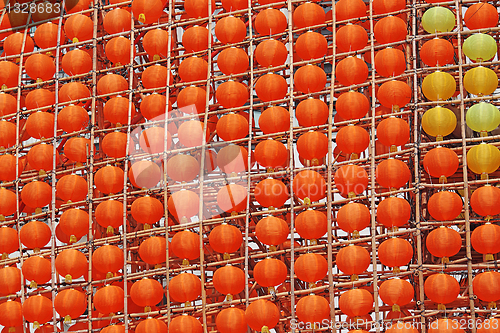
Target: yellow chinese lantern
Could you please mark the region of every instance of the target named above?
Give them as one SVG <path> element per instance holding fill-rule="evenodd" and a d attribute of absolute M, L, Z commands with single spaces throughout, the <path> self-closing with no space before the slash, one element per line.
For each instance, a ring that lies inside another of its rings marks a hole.
<path fill-rule="evenodd" d="M 422 127 L 425 132 L 429 135 L 436 137 L 436 141 L 442 141 L 444 136 L 449 135 L 455 129 L 457 122 L 455 114 L 450 110 L 440 106 L 438 106 L 425 112 L 422 118 Z"/>
<path fill-rule="evenodd" d="M 446 100 L 452 97 L 456 90 L 456 84 L 455 80 L 451 74 L 445 72 L 437 71 L 433 73 L 428 75 L 424 79 L 422 83 L 422 90 L 424 94 L 429 100 L 433 101 Z"/>
<path fill-rule="evenodd" d="M 442 32 L 452 31 L 455 25 L 455 16 L 452 11 L 444 7 L 437 6 L 429 9 L 423 14 L 422 19 L 422 25 L 425 31 L 431 34 Z"/>
<path fill-rule="evenodd" d="M 466 39 L 463 45 L 463 51 L 466 56 L 472 60 L 477 62 L 488 61 L 494 57 L 497 52 L 497 45 L 494 38 L 486 34 L 478 33 L 472 35 Z"/>
<path fill-rule="evenodd" d="M 496 73 L 492 70 L 482 66 L 480 66 L 475 68 L 471 69 L 465 74 L 463 82 L 464 84 L 464 88 L 471 94 L 480 96 L 492 94 L 498 87 L 498 79 Z"/>
<path fill-rule="evenodd" d="M 467 111 L 466 116 L 466 122 L 469 128 L 477 132 L 481 132 L 481 136 L 487 136 L 487 132 L 489 132 L 497 128 L 500 124 L 500 110 L 493 105 L 485 102 L 481 102 L 474 105 Z"/>
<path fill-rule="evenodd" d="M 488 174 L 496 171 L 500 165 L 500 152 L 498 148 L 490 144 L 482 143 L 477 145 L 470 149 L 467 153 L 467 158 L 466 158 L 469 169 L 475 173 L 481 175 L 481 179 L 488 179 Z"/>

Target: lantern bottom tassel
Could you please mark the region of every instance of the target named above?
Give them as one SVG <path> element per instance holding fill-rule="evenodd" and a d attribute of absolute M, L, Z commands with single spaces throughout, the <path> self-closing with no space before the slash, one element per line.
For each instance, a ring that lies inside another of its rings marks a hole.
<path fill-rule="evenodd" d="M 64 318 L 64 323 L 70 323 L 72 320 L 70 316 L 68 315 L 67 314 Z"/>
<path fill-rule="evenodd" d="M 485 255 L 485 261 L 493 261 L 494 259 L 494 258 L 493 254 L 489 253 Z"/>
<path fill-rule="evenodd" d="M 400 306 L 396 304 L 393 304 L 392 307 L 392 311 L 395 312 L 401 312 Z"/>
<path fill-rule="evenodd" d="M 488 309 L 496 309 L 496 302 L 493 301 L 488 304 Z"/>
<path fill-rule="evenodd" d="M 261 330 L 262 333 L 269 333 L 269 328 L 267 326 L 263 326 Z"/>
<path fill-rule="evenodd" d="M 446 310 L 446 306 L 444 304 L 440 303 L 439 303 L 437 307 L 438 310 Z"/>
<path fill-rule="evenodd" d="M 72 276 L 69 274 L 68 273 L 65 277 L 65 283 L 70 284 L 68 283 L 72 283 Z"/>

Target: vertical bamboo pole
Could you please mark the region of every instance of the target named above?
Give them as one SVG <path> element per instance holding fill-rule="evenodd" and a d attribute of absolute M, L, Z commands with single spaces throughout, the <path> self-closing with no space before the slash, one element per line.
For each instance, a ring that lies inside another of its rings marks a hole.
<path fill-rule="evenodd" d="M 381 329 L 380 324 L 379 308 L 378 285 L 377 249 L 376 230 L 376 206 L 375 202 L 376 196 L 375 190 L 376 182 L 375 184 L 376 172 L 375 157 L 376 153 L 375 148 L 376 129 L 375 112 L 376 99 L 375 86 L 375 79 L 376 73 L 374 65 L 375 63 L 374 35 L 373 2 L 370 0 L 369 7 L 370 33 L 370 52 L 372 68 L 371 69 L 371 87 L 372 91 L 371 106 L 370 140 L 369 150 L 370 170 L 370 203 L 371 225 L 370 229 L 371 239 L 371 247 L 373 283 L 374 310 L 375 314 L 376 332 L 379 333 Z"/>
<path fill-rule="evenodd" d="M 464 210 L 466 245 L 467 267 L 468 292 L 469 298 L 469 304 L 472 323 L 475 323 L 475 308 L 473 294 L 474 296 L 472 281 L 473 280 L 472 267 L 471 239 L 469 215 L 469 195 L 468 174 L 467 161 L 466 157 L 467 153 L 465 108 L 464 101 L 465 94 L 466 92 L 463 85 L 463 68 L 462 45 L 462 35 L 463 25 L 461 12 L 462 8 L 461 2 L 455 0 L 457 29 L 458 59 L 458 72 L 460 95 L 460 111 L 461 125 L 462 147 L 462 165 L 464 189 Z M 476 325 L 474 324 L 472 328 L 472 333 L 476 333 Z"/>
<path fill-rule="evenodd" d="M 417 56 L 417 43 L 416 38 L 418 35 L 417 8 L 416 10 L 417 0 L 412 0 L 412 23 L 412 57 L 413 77 L 414 121 L 413 133 L 414 137 L 414 151 L 415 161 L 414 165 L 415 177 L 415 221 L 417 228 L 416 234 L 417 250 L 417 262 L 419 267 L 423 264 L 422 251 L 422 238 L 420 212 L 421 212 L 421 194 L 419 186 L 421 180 L 420 167 L 420 141 L 421 135 L 419 117 L 419 108 L 418 103 L 419 99 L 418 86 L 418 78 L 417 71 L 418 67 Z M 419 291 L 417 305 L 419 305 L 420 313 L 423 314 L 425 310 L 424 299 L 425 301 L 423 270 L 419 268 L 418 272 L 418 279 Z M 426 333 L 425 321 L 425 317 L 420 315 L 421 331 L 422 333 Z"/>

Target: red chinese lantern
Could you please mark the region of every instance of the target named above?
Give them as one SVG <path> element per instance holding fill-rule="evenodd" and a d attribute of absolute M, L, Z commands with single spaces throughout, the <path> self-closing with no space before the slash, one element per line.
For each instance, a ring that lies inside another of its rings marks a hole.
<path fill-rule="evenodd" d="M 189 260 L 193 260 L 198 258 L 200 254 L 200 244 L 199 235 L 190 231 L 185 230 L 175 234 L 172 239 L 170 247 L 172 251 L 175 255 L 183 260 L 182 264 L 185 266 L 189 265 Z"/>
<path fill-rule="evenodd" d="M 347 155 L 351 155 L 351 159 L 357 159 L 359 155 L 368 148 L 369 142 L 369 136 L 367 131 L 361 127 L 350 124 L 350 125 L 341 128 L 337 134 L 336 139 L 337 146 L 341 151 Z"/>
<path fill-rule="evenodd" d="M 340 95 L 336 102 L 336 108 L 337 114 L 341 116 L 343 119 L 347 120 L 363 118 L 368 113 L 370 109 L 370 105 L 368 100 L 366 96 L 361 93 L 353 91 L 349 91 Z"/>
<path fill-rule="evenodd" d="M 368 175 L 364 169 L 357 165 L 350 164 L 341 166 L 335 173 L 334 178 L 336 186 L 342 195 L 347 195 L 350 197 L 354 197 L 359 194 L 363 193 L 368 185 Z"/>
<path fill-rule="evenodd" d="M 161 219 L 164 215 L 164 208 L 162 203 L 157 199 L 153 197 L 149 196 L 144 196 L 134 200 L 131 207 L 131 212 L 132 216 L 138 223 L 147 225 L 151 225 L 155 223 Z"/>
<path fill-rule="evenodd" d="M 45 81 L 49 81 L 54 76 L 55 72 L 55 66 L 54 62 L 50 56 L 43 54 L 33 54 L 28 57 L 25 64 L 26 73 L 31 79 L 35 80 L 39 83 Z"/>
<path fill-rule="evenodd" d="M 198 26 L 194 26 L 187 29 L 184 33 L 182 37 L 182 43 L 187 53 L 197 52 L 205 50 L 208 48 L 209 30 L 205 27 Z M 211 40 L 211 44 L 213 45 L 213 36 L 210 36 Z"/>
<path fill-rule="evenodd" d="M 296 231 L 302 238 L 313 240 L 312 243 L 316 243 L 316 239 L 323 237 L 327 231 L 327 219 L 326 215 L 322 212 L 317 210 L 308 209 L 298 215 L 295 221 L 295 225 Z"/>
<path fill-rule="evenodd" d="M 59 103 L 65 103 L 70 102 L 73 104 L 84 107 L 88 106 L 90 104 L 90 100 L 91 94 L 89 89 L 83 84 L 79 82 L 71 82 L 63 85 L 60 89 L 58 95 L 59 99 Z M 85 101 L 77 101 L 85 99 Z"/>
<path fill-rule="evenodd" d="M 99 80 L 97 84 L 97 91 L 99 95 L 104 95 L 122 92 L 128 90 L 128 84 L 125 78 L 119 75 L 115 74 L 109 74 L 102 76 Z M 111 95 L 107 97 L 112 97 Z"/>
<path fill-rule="evenodd" d="M 407 31 L 407 27 L 405 21 L 399 17 L 395 16 L 388 16 L 381 19 L 375 24 L 374 29 L 374 36 L 377 41 L 381 44 L 387 44 L 404 40 L 406 39 Z"/>
<path fill-rule="evenodd" d="M 366 16 L 366 5 L 363 1 L 357 0 L 340 0 L 336 5 L 336 20 L 339 21 L 350 20 L 356 18 L 356 19 L 360 17 Z"/>
<path fill-rule="evenodd" d="M 205 89 L 201 87 L 190 86 L 185 88 L 180 91 L 177 97 L 177 104 L 179 109 L 184 113 L 193 114 L 191 113 L 197 114 L 205 112 L 206 102 L 206 98 L 207 94 Z M 217 91 L 221 88 L 219 87 Z M 143 106 L 141 102 L 141 107 Z M 165 111 L 163 109 L 163 114 Z M 165 98 L 164 96 L 161 97 Z M 142 108 L 141 109 L 142 114 Z"/>
<path fill-rule="evenodd" d="M 427 297 L 432 301 L 438 304 L 438 309 L 445 309 L 444 305 L 455 301 L 459 294 L 460 290 L 460 286 L 457 280 L 453 277 L 449 275 L 441 273 L 431 275 L 427 278 L 424 284 L 424 290 Z"/>
<path fill-rule="evenodd" d="M 217 269 L 213 276 L 213 280 L 214 288 L 223 295 L 227 295 L 226 298 L 229 301 L 233 300 L 233 295 L 236 295 L 240 293 L 244 290 L 245 282 L 245 274 L 243 270 L 234 266 L 228 265 Z"/>
<path fill-rule="evenodd" d="M 69 105 L 60 111 L 58 115 L 58 126 L 66 132 L 70 133 L 82 130 L 88 126 L 90 121 L 89 116 L 86 110 L 80 106 L 74 105 Z"/>
<path fill-rule="evenodd" d="M 365 62 L 359 58 L 351 56 L 349 56 L 338 62 L 337 66 L 335 71 L 336 77 L 339 83 L 344 86 L 348 86 L 360 84 L 366 81 L 368 77 L 368 68 Z"/>
<path fill-rule="evenodd" d="M 476 3 L 469 7 L 465 13 L 464 18 L 464 22 L 469 29 L 472 30 L 489 28 L 497 26 L 498 22 L 499 16 L 497 9 L 492 5 L 488 3 Z"/>
<path fill-rule="evenodd" d="M 87 299 L 86 295 L 82 292 L 74 289 L 64 289 L 57 294 L 54 300 L 54 305 L 55 309 L 64 320 L 67 323 L 74 319 L 76 319 L 82 315 L 87 309 Z"/>
<path fill-rule="evenodd" d="M 284 108 L 280 106 L 274 106 L 268 108 L 264 110 L 259 118 L 259 126 L 264 134 L 270 134 L 287 131 L 290 129 L 290 113 Z"/>
<path fill-rule="evenodd" d="M 273 169 L 281 166 L 287 162 L 288 156 L 288 151 L 284 145 L 280 142 L 272 139 L 268 139 L 257 144 L 255 151 L 255 157 L 258 163 L 262 166 L 269 169 Z"/>
<path fill-rule="evenodd" d="M 323 323 L 323 321 L 329 318 L 330 314 L 330 304 L 324 297 L 315 295 L 308 295 L 303 297 L 297 302 L 296 309 L 296 313 L 298 318 L 302 321 L 308 323 Z"/>
<path fill-rule="evenodd" d="M 127 134 L 120 132 L 113 132 L 106 134 L 102 141 L 102 151 L 108 156 L 112 158 L 121 158 L 126 156 Z"/>
<path fill-rule="evenodd" d="M 103 22 L 103 26 L 105 30 L 108 34 L 115 34 L 129 30 L 131 26 L 131 14 L 127 10 L 120 8 L 115 8 L 107 13 L 104 17 Z"/>
<path fill-rule="evenodd" d="M 74 13 L 89 9 L 89 6 L 91 1 L 89 0 L 70 0 L 65 3 L 65 8 L 68 13 Z"/>
<path fill-rule="evenodd" d="M 9 299 L 0 305 L 0 313 L 2 314 L 0 317 L 0 325 L 8 328 L 8 331 L 16 331 L 15 327 L 22 327 L 23 323 L 22 306 L 20 302 L 11 300 Z"/>
<path fill-rule="evenodd" d="M 97 223 L 103 227 L 107 229 L 107 234 L 114 234 L 114 228 L 119 228 L 123 223 L 123 206 L 122 202 L 115 200 L 111 199 L 102 202 L 98 204 L 95 210 L 95 218 Z"/>
<path fill-rule="evenodd" d="M 393 188 L 398 189 L 404 186 L 410 179 L 411 175 L 407 165 L 401 161 L 393 158 L 390 158 L 383 161 L 377 166 L 376 170 L 376 174 L 377 182 L 382 186 L 386 188 Z"/>
<path fill-rule="evenodd" d="M 92 260 L 94 264 L 96 269 L 100 272 L 106 274 L 106 278 L 110 278 L 115 273 L 123 267 L 124 263 L 124 259 L 123 250 L 114 245 L 103 245 L 95 250 L 92 255 Z"/>
<path fill-rule="evenodd" d="M 32 38 L 28 35 L 26 36 L 24 44 L 24 50 L 23 45 L 24 33 L 17 32 L 5 38 L 3 46 L 4 48 L 4 52 L 5 56 L 20 55 L 22 49 L 25 53 L 29 53 L 33 52 L 34 48 L 34 43 Z"/>
<path fill-rule="evenodd" d="M 21 271 L 16 267 L 11 267 L 7 266 L 0 269 L 0 295 L 5 296 L 11 295 L 15 295 L 19 291 L 21 290 Z"/>
<path fill-rule="evenodd" d="M 223 253 L 225 259 L 229 259 L 229 254 L 234 252 L 238 250 L 241 246 L 243 238 L 241 232 L 237 227 L 224 223 L 214 228 L 210 233 L 209 238 L 209 243 L 213 250 L 219 253 Z"/>
<path fill-rule="evenodd" d="M 19 233 L 19 237 L 23 245 L 30 249 L 33 249 L 35 253 L 38 253 L 45 245 L 49 243 L 51 236 L 51 231 L 49 226 L 43 222 L 37 221 L 31 221 L 22 227 Z"/>
<path fill-rule="evenodd" d="M 255 58 L 259 65 L 266 68 L 271 67 L 275 67 L 283 65 L 285 63 L 288 56 L 288 51 L 283 43 L 274 39 L 269 39 L 261 42 L 256 48 L 254 54 Z M 299 9 L 297 7 L 296 11 Z"/>
<path fill-rule="evenodd" d="M 371 263 L 371 258 L 369 252 L 365 248 L 356 245 L 351 244 L 342 248 L 341 248 L 336 257 L 336 264 L 341 271 L 345 274 L 351 275 L 351 280 L 354 281 L 358 280 L 358 275 L 366 271 Z"/>
<path fill-rule="evenodd" d="M 366 30 L 362 26 L 355 24 L 348 23 L 347 25 L 343 26 L 337 31 L 336 36 L 336 45 L 339 51 L 344 52 L 350 52 L 360 50 L 367 46 L 368 40 L 368 36 Z"/>
<path fill-rule="evenodd" d="M 272 216 L 267 216 L 258 222 L 255 231 L 256 236 L 262 243 L 270 246 L 270 251 L 274 250 L 277 247 L 275 246 L 285 242 L 289 234 L 289 230 L 288 225 L 285 220 Z"/>
<path fill-rule="evenodd" d="M 500 189 L 496 187 L 487 184 L 487 185 L 480 187 L 473 192 L 470 201 L 471 206 L 475 213 L 481 216 L 485 216 L 487 221 L 493 217 L 492 216 L 500 214 L 500 205 L 498 205 L 500 198 Z"/>
<path fill-rule="evenodd" d="M 168 54 L 168 32 L 159 28 L 150 30 L 144 35 L 143 40 L 143 45 L 144 49 L 149 56 L 150 60 L 154 61 L 158 61 L 162 58 L 166 58 Z M 175 47 L 174 43 L 171 44 L 171 49 Z"/>
<path fill-rule="evenodd" d="M 146 119 L 151 120 L 164 120 L 166 112 L 166 97 L 155 92 L 154 93 L 143 98 L 140 105 L 140 112 Z M 171 106 L 169 104 L 169 111 L 171 110 Z"/>
<path fill-rule="evenodd" d="M 147 1 L 149 0 L 134 0 L 132 3 L 132 12 L 134 16 L 137 20 L 143 24 L 149 24 L 157 22 L 160 18 L 163 12 L 164 4 L 159 0 Z"/>
<path fill-rule="evenodd" d="M 114 66 L 122 66 L 130 63 L 131 60 L 130 47 L 131 49 L 130 40 L 122 36 L 118 36 L 120 37 L 115 37 L 110 40 L 106 43 L 105 50 L 106 57 L 112 62 Z M 134 55 L 132 55 L 133 60 Z M 135 55 L 135 48 L 134 53 Z"/>
<path fill-rule="evenodd" d="M 51 188 L 49 184 L 39 181 L 34 181 L 25 185 L 21 193 L 21 198 L 24 203 L 29 207 L 35 209 L 37 213 L 41 213 L 41 208 L 47 206 L 51 201 Z"/>
<path fill-rule="evenodd" d="M 288 270 L 285 264 L 281 261 L 277 259 L 271 258 L 266 258 L 255 265 L 253 272 L 255 280 L 260 286 L 268 288 L 270 292 L 274 291 L 274 287 L 283 283 L 286 279 Z"/>
<path fill-rule="evenodd" d="M 46 143 L 41 143 L 31 148 L 29 152 L 27 158 L 28 162 L 33 169 L 38 170 L 40 175 L 46 175 L 46 171 L 51 171 L 54 167 L 53 161 L 54 153 L 54 149 L 52 145 L 44 144 Z M 59 162 L 59 157 L 60 156 L 56 155 L 56 166 Z"/>
<path fill-rule="evenodd" d="M 178 138 L 181 144 L 188 148 L 192 147 L 201 146 L 203 143 L 203 132 L 204 126 L 203 122 L 198 121 L 194 120 L 189 120 L 191 121 L 186 121 L 181 124 L 178 129 Z M 209 138 L 209 131 L 208 126 L 205 135 L 205 142 L 208 142 Z"/>
<path fill-rule="evenodd" d="M 428 172 L 430 176 L 439 178 L 440 183 L 446 183 L 446 178 L 451 176 L 457 171 L 459 164 L 458 156 L 454 151 L 448 148 L 444 147 L 436 147 L 429 151 L 425 156 L 423 161 L 424 169 Z"/>
<path fill-rule="evenodd" d="M 341 294 L 339 301 L 339 306 L 341 311 L 345 314 L 351 317 L 359 317 L 368 314 L 372 310 L 373 304 L 373 296 L 368 290 L 364 289 L 351 289 Z"/>
<path fill-rule="evenodd" d="M 215 27 L 215 34 L 218 40 L 223 44 L 230 44 L 242 42 L 245 39 L 247 30 L 245 23 L 240 19 L 236 17 L 232 16 L 227 16 L 218 20 Z"/>
<path fill-rule="evenodd" d="M 17 101 L 15 97 L 9 94 L 4 93 L 0 91 L 0 116 L 12 115 L 17 112 L 16 111 L 17 105 Z"/>
<path fill-rule="evenodd" d="M 288 85 L 285 79 L 281 76 L 277 74 L 272 73 L 268 73 L 260 77 L 259 77 L 255 85 L 255 92 L 262 102 L 268 102 L 283 99 L 286 95 L 288 91 Z M 267 9 L 270 10 L 275 10 L 273 9 Z"/>
<path fill-rule="evenodd" d="M 223 83 L 217 88 L 216 93 L 216 97 L 218 101 L 223 107 L 228 109 L 232 108 L 236 108 L 242 106 L 247 102 L 249 95 L 248 91 L 247 86 L 239 82 L 230 80 Z"/>
<path fill-rule="evenodd" d="M 315 93 L 321 91 L 325 87 L 326 83 L 326 75 L 323 69 L 317 66 L 310 64 L 305 65 L 307 66 L 302 66 L 295 72 L 294 77 L 295 88 L 305 94 Z M 257 90 L 257 84 L 256 87 Z"/>
<path fill-rule="evenodd" d="M 491 309 L 496 307 L 496 303 L 500 298 L 500 273 L 493 271 L 488 271 L 476 275 L 473 280 L 473 287 L 474 293 L 481 301 L 489 302 L 488 307 Z"/>
<path fill-rule="evenodd" d="M 242 115 L 231 113 L 229 113 L 220 118 L 217 124 L 217 133 L 222 140 L 227 141 L 231 141 L 241 139 L 248 135 L 249 125 L 247 120 Z"/>
<path fill-rule="evenodd" d="M 168 328 L 170 333 L 180 333 L 187 332 L 198 333 L 202 333 L 203 329 L 202 325 L 199 320 L 194 317 L 184 314 L 172 319 Z"/>
<path fill-rule="evenodd" d="M 167 162 L 167 173 L 170 178 L 175 181 L 180 182 L 189 182 L 193 180 L 198 174 L 200 170 L 200 166 L 198 160 L 194 157 L 190 155 L 181 154 L 177 154 L 169 159 Z"/>
<path fill-rule="evenodd" d="M 19 68 L 15 63 L 8 61 L 0 61 L 0 84 L 3 90 L 5 88 L 10 88 L 17 87 L 18 83 L 19 73 Z"/>
<path fill-rule="evenodd" d="M 3 226 L 5 227 L 0 227 L 0 250 L 1 258 L 4 259 L 8 258 L 8 255 L 11 253 L 19 250 L 18 238 L 18 234 L 16 230 L 12 228 L 7 227 Z"/>
<path fill-rule="evenodd" d="M 453 192 L 447 191 L 442 191 L 432 195 L 429 199 L 427 207 L 429 213 L 435 220 L 440 221 L 450 221 L 456 219 L 461 212 L 463 207 L 462 200 L 459 195 Z"/>
<path fill-rule="evenodd" d="M 76 14 L 69 17 L 64 24 L 64 31 L 68 39 L 75 43 L 86 41 L 92 39 L 93 35 L 93 23 L 91 19 L 87 16 L 82 14 Z"/>
<path fill-rule="evenodd" d="M 136 333 L 168 333 L 168 329 L 166 324 L 162 321 L 158 319 L 152 318 L 147 318 L 141 321 L 140 321 L 135 330 Z"/>
<path fill-rule="evenodd" d="M 412 92 L 410 88 L 407 83 L 400 81 L 393 80 L 385 82 L 381 85 L 378 91 L 378 98 L 381 104 L 386 107 L 393 109 L 398 110 L 403 107 L 411 101 Z"/>
<path fill-rule="evenodd" d="M 261 299 L 251 302 L 245 311 L 245 315 L 246 321 L 249 327 L 256 331 L 267 332 L 278 324 L 280 317 L 280 313 L 278 309 L 275 304 L 267 300 Z"/>
<path fill-rule="evenodd" d="M 156 64 L 157 65 L 150 66 L 145 69 L 142 74 L 142 83 L 146 89 L 157 89 L 161 92 L 163 92 L 165 87 L 167 83 L 167 74 L 169 77 L 169 85 L 174 84 L 174 78 L 171 72 L 169 74 L 166 67 Z"/>
<path fill-rule="evenodd" d="M 88 233 L 89 225 L 89 217 L 88 213 L 80 209 L 73 209 L 66 210 L 61 216 L 60 221 L 60 225 L 61 229 L 66 235 L 70 236 L 70 244 L 74 243 Z"/>
<path fill-rule="evenodd" d="M 255 19 L 255 28 L 258 33 L 262 35 L 271 35 L 283 33 L 287 27 L 287 22 L 286 18 L 284 14 L 278 10 L 273 8 L 269 8 L 260 11 L 257 15 Z"/>
<path fill-rule="evenodd" d="M 217 315 L 216 320 L 216 324 L 217 330 L 223 333 L 245 333 L 248 329 L 245 317 L 245 312 L 241 309 L 232 307 L 230 308 L 226 308 L 220 311 Z"/>
<path fill-rule="evenodd" d="M 353 202 L 349 202 L 348 204 L 344 205 L 338 210 L 337 215 L 337 223 L 339 227 L 343 230 L 348 233 L 352 233 L 355 238 L 359 237 L 359 232 L 364 229 L 370 225 L 370 212 L 368 208 L 364 205 L 359 203 Z"/>
<path fill-rule="evenodd" d="M 404 266 L 408 264 L 412 258 L 413 254 L 413 250 L 411 244 L 407 240 L 400 238 L 393 237 L 386 240 L 379 245 L 378 253 L 380 262 L 385 266 L 392 267 L 395 272 L 399 272 L 399 267 Z"/>
<path fill-rule="evenodd" d="M 221 209 L 225 212 L 231 213 L 235 213 L 240 212 L 245 210 L 247 201 L 247 190 L 243 186 L 236 184 L 230 184 L 223 187 L 218 191 L 217 198 L 217 203 L 220 209 Z M 221 155 L 219 153 L 218 157 Z"/>
<path fill-rule="evenodd" d="M 327 42 L 325 37 L 319 33 L 311 31 L 303 33 L 297 38 L 295 46 L 299 57 L 304 60 L 308 60 L 320 58 L 326 55 L 327 51 Z"/>
<path fill-rule="evenodd" d="M 299 29 L 322 24 L 325 22 L 325 14 L 324 9 L 320 6 L 311 2 L 307 2 L 302 4 L 295 9 L 293 13 L 293 22 L 295 26 Z"/>
<path fill-rule="evenodd" d="M 471 239 L 471 243 L 475 251 L 484 255 L 485 255 L 485 261 L 490 261 L 494 260 L 493 254 L 500 252 L 500 226 L 494 224 L 490 224 L 489 222 L 485 224 L 478 227 L 472 232 Z"/>
<path fill-rule="evenodd" d="M 148 154 L 158 154 L 163 153 L 165 149 L 169 151 L 172 141 L 170 134 L 167 130 L 165 139 L 165 129 L 162 127 L 150 127 L 143 131 L 140 136 L 139 140 L 139 144 L 142 150 Z"/>
<path fill-rule="evenodd" d="M 135 114 L 136 110 L 134 104 L 129 102 L 129 98 L 119 97 L 120 96 L 111 98 L 108 102 L 106 102 L 103 109 L 103 113 L 106 119 L 112 123 L 118 126 L 128 123 L 129 111 L 129 105 L 131 105 L 131 118 Z"/>
<path fill-rule="evenodd" d="M 215 1 L 211 0 L 211 2 L 209 5 L 209 0 L 187 0 L 184 5 L 186 12 L 191 18 L 196 18 L 207 17 L 215 11 L 216 7 Z"/>
<path fill-rule="evenodd" d="M 122 288 L 117 286 L 111 285 L 107 285 L 97 290 L 97 291 L 94 295 L 93 300 L 96 310 L 103 314 L 106 313 L 114 314 L 122 310 L 124 306 L 123 300 L 124 296 L 124 292 Z"/>
<path fill-rule="evenodd" d="M 400 227 L 408 222 L 411 216 L 411 207 L 407 200 L 397 197 L 390 197 L 383 200 L 378 204 L 377 209 L 377 220 L 382 224 L 388 228 Z"/>
<path fill-rule="evenodd" d="M 379 294 L 382 301 L 392 307 L 392 311 L 401 311 L 400 307 L 410 303 L 413 298 L 414 291 L 413 287 L 409 281 L 397 278 L 396 278 L 384 281 L 380 286 L 379 290 Z"/>
<path fill-rule="evenodd" d="M 91 145 L 91 140 L 81 137 L 73 137 L 68 140 L 64 146 L 64 153 L 69 160 L 79 163 L 87 163 L 87 157 L 91 155 L 91 151 L 93 147 Z"/>
<path fill-rule="evenodd" d="M 73 279 L 77 279 L 83 276 L 87 276 L 88 266 L 88 262 L 86 256 L 81 252 L 77 250 L 73 249 L 66 249 L 57 255 L 55 262 L 56 269 L 59 274 L 65 278 L 65 283 L 72 283 Z"/>
<path fill-rule="evenodd" d="M 391 152 L 397 152 L 397 146 L 401 146 L 405 145 L 408 140 L 410 136 L 410 132 L 408 123 L 404 120 L 400 118 L 394 117 L 390 117 L 381 121 L 377 127 L 377 135 L 378 141 L 382 144 L 391 148 Z"/>
<path fill-rule="evenodd" d="M 178 69 L 179 75 L 184 82 L 201 81 L 205 81 L 207 78 L 208 63 L 202 58 L 194 56 L 185 59 L 182 61 Z"/>
<path fill-rule="evenodd" d="M 47 111 L 48 107 L 52 107 L 55 103 L 55 94 L 51 91 L 43 88 L 39 88 L 31 91 L 27 94 L 25 102 L 26 106 L 28 110 L 43 108 Z M 48 137 L 51 137 L 53 133 L 53 125 L 52 128 Z"/>
<path fill-rule="evenodd" d="M 171 214 L 182 224 L 188 223 L 188 220 L 192 217 L 198 214 L 199 210 L 199 199 L 198 195 L 194 192 L 189 190 L 182 189 L 179 191 L 174 193 L 169 197 L 168 202 L 168 209 Z"/>
<path fill-rule="evenodd" d="M 16 125 L 10 122 L 1 119 L 0 124 L 0 148 L 4 149 L 7 148 L 14 146 L 16 143 Z"/>
<path fill-rule="evenodd" d="M 62 61 L 62 67 L 65 73 L 71 76 L 75 75 L 84 74 L 90 72 L 92 68 L 92 59 L 88 52 L 79 49 L 75 49 L 70 51 L 63 56 Z"/>
<path fill-rule="evenodd" d="M 154 236 L 147 239 L 143 241 L 139 247 L 139 254 L 142 260 L 147 263 L 154 266 L 156 270 L 156 268 L 160 268 L 162 263 L 166 261 L 166 239 L 163 237 L 158 237 Z"/>
<path fill-rule="evenodd" d="M 98 190 L 104 194 L 117 193 L 121 192 L 123 190 L 124 174 L 123 170 L 121 168 L 109 165 L 107 165 L 97 171 L 94 178 L 94 182 Z"/>
<path fill-rule="evenodd" d="M 328 268 L 327 261 L 324 257 L 318 254 L 314 253 L 308 253 L 302 255 L 296 259 L 294 269 L 295 267 L 295 272 L 298 278 L 301 280 L 309 283 L 309 287 L 314 287 L 316 282 L 323 279 L 326 276 Z"/>
<path fill-rule="evenodd" d="M 284 204 L 289 198 L 287 187 L 279 180 L 269 178 L 261 181 L 257 184 L 254 190 L 255 199 L 258 201 L 261 206 L 270 208 L 269 210 L 283 206 Z"/>
<path fill-rule="evenodd" d="M 144 308 L 144 312 L 151 312 L 151 307 L 157 304 L 162 300 L 163 296 L 163 288 L 161 284 L 156 280 L 147 278 L 143 278 L 143 279 L 136 281 L 132 286 L 130 290 L 130 295 L 134 303 L 139 306 Z"/>
<path fill-rule="evenodd" d="M 226 75 L 239 74 L 244 72 L 248 69 L 249 63 L 249 59 L 247 53 L 243 50 L 239 48 L 234 47 L 230 47 L 220 52 L 218 56 L 217 63 L 220 71 Z"/>
<path fill-rule="evenodd" d="M 295 195 L 299 198 L 303 200 L 307 204 L 311 203 L 311 202 L 320 200 L 326 196 L 325 192 L 326 190 L 326 183 L 323 177 L 318 172 L 311 170 L 305 170 L 300 172 L 294 177 L 293 182 L 293 190 Z"/>
<path fill-rule="evenodd" d="M 455 51 L 454 50 L 453 44 L 446 40 L 441 38 L 435 38 L 425 42 L 422 46 L 420 50 L 420 55 L 421 59 L 427 66 L 434 67 L 438 67 L 443 66 L 449 64 L 453 64 L 454 60 Z"/>
<path fill-rule="evenodd" d="M 295 115 L 298 121 L 300 126 L 307 127 L 322 125 L 328 121 L 329 113 L 328 107 L 324 101 L 310 97 L 307 99 L 300 102 L 296 108 Z M 336 107 L 338 112 L 339 103 L 337 98 Z M 259 121 L 260 124 L 260 118 Z"/>
<path fill-rule="evenodd" d="M 22 268 L 22 272 L 24 276 L 30 283 L 30 288 L 36 289 L 38 285 L 44 284 L 51 280 L 52 276 L 51 262 L 48 259 L 36 256 L 32 256 L 27 259 L 23 262 Z M 20 282 L 20 278 L 18 281 Z"/>
<path fill-rule="evenodd" d="M 9 216 L 14 214 L 17 210 L 17 199 L 15 193 L 9 190 L 2 187 L 0 187 L 0 219 L 1 221 L 5 221 L 5 216 Z"/>
<path fill-rule="evenodd" d="M 297 149 L 299 154 L 303 159 L 311 161 L 311 165 L 320 165 L 322 160 L 326 155 L 328 151 L 328 139 L 326 135 L 322 133 L 315 131 L 310 131 L 302 135 L 301 135 L 297 141 Z"/>
<path fill-rule="evenodd" d="M 406 60 L 404 54 L 401 50 L 389 47 L 385 49 L 378 51 L 375 57 L 375 67 L 377 71 L 381 76 L 386 77 L 392 77 L 397 76 L 403 73 L 406 69 Z"/>
<path fill-rule="evenodd" d="M 59 32 L 58 25 L 51 22 L 48 22 L 41 25 L 36 28 L 34 36 L 34 40 L 38 47 L 42 49 L 52 48 L 57 46 L 58 30 Z M 63 41 L 64 37 L 62 33 L 60 33 L 61 37 L 61 41 Z"/>

